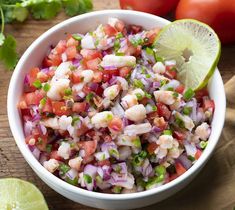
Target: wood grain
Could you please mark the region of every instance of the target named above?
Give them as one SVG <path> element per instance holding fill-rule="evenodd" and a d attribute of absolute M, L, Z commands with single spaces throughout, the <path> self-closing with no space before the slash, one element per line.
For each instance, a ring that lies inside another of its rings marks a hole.
<path fill-rule="evenodd" d="M 235 204 L 235 191 L 234 183 L 231 183 L 230 180 L 235 180 L 235 162 L 233 157 L 227 159 L 229 160 L 224 160 L 224 153 L 231 153 L 231 157 L 235 149 L 234 143 L 229 142 L 229 144 L 225 147 L 222 142 L 217 148 L 215 153 L 201 173 L 196 177 L 194 181 L 183 190 L 172 197 L 158 204 L 145 208 L 147 210 L 155 209 L 168 210 L 166 209 L 172 210 L 177 209 L 184 210 L 225 209 L 231 209 Z M 0 178 L 9 177 L 18 177 L 35 183 L 43 193 L 51 210 L 88 210 L 92 208 L 75 203 L 63 197 L 44 184 L 31 169 L 20 153 L 15 143 L 10 130 L 8 122 L 6 105 L 8 84 L 11 77 L 12 72 L 6 71 L 2 65 L 0 65 L 0 150 Z M 33 41 L 44 32 L 54 25 L 67 18 L 64 14 L 60 13 L 54 20 L 46 21 L 41 21 L 29 20 L 23 24 L 16 23 L 18 24 L 7 25 L 6 32 L 13 34 L 17 40 L 19 54 L 22 54 Z M 225 82 L 235 74 L 235 45 L 231 46 L 224 46 L 222 49 L 222 56 L 219 64 L 219 68 L 224 81 Z M 119 8 L 118 0 L 94 0 L 95 10 Z M 204 199 L 205 195 L 209 195 L 208 199 Z M 221 160 L 225 161 L 221 167 Z M 200 200 L 205 200 L 205 202 L 200 202 Z"/>

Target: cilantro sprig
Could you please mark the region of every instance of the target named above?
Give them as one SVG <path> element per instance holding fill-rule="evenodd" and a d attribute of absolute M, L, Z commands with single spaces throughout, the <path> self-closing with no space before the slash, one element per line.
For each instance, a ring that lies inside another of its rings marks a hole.
<path fill-rule="evenodd" d="M 0 0 L 0 17 L 1 21 L 0 44 L 0 59 L 4 64 L 7 69 L 12 70 L 15 66 L 18 60 L 18 56 L 16 50 L 16 41 L 14 37 L 10 35 L 4 35 L 4 24 L 9 23 L 16 21 L 23 22 L 30 16 L 35 19 L 41 20 L 42 19 L 46 20 L 54 18 L 59 12 L 63 9 L 68 16 L 72 16 L 84 13 L 90 11 L 93 7 L 92 0 L 3 0 L 5 1 Z"/>

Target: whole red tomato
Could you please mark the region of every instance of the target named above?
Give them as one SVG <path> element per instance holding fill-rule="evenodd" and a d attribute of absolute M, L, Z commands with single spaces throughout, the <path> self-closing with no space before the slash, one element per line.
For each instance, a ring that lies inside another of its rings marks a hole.
<path fill-rule="evenodd" d="M 235 0 L 180 0 L 176 10 L 176 19 L 192 18 L 203 22 L 211 26 L 216 32 L 220 38 L 223 43 L 228 43 L 235 42 Z"/>
<path fill-rule="evenodd" d="M 122 9 L 131 9 L 139 11 L 141 11 L 157 15 L 162 16 L 166 15 L 176 7 L 179 0 L 120 0 L 120 5 Z"/>

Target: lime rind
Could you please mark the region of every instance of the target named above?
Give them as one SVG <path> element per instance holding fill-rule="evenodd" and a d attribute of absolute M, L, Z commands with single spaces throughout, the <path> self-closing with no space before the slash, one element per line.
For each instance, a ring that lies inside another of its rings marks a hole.
<path fill-rule="evenodd" d="M 0 209 L 3 210 L 15 209 L 26 210 L 48 210 L 48 207 L 42 194 L 38 189 L 37 187 L 30 183 L 19 179 L 13 178 L 7 178 L 3 179 L 0 179 Z"/>
<path fill-rule="evenodd" d="M 182 20 L 178 20 L 164 27 L 158 35 L 155 41 L 154 45 L 156 49 L 158 56 L 160 56 L 167 60 L 176 60 L 178 73 L 178 79 L 188 88 L 190 87 L 196 90 L 203 88 L 208 82 L 208 81 L 213 74 L 215 70 L 219 60 L 221 51 L 221 46 L 220 41 L 214 30 L 207 25 L 199 21 L 191 19 L 184 19 Z M 183 53 L 185 49 L 189 50 L 193 54 L 186 63 Z"/>

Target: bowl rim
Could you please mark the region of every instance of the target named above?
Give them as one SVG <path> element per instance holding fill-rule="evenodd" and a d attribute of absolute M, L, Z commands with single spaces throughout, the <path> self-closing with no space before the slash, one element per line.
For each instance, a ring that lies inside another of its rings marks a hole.
<path fill-rule="evenodd" d="M 142 17 L 150 18 L 165 24 L 167 24 L 171 22 L 163 18 L 142 12 L 126 10 L 118 10 L 104 10 L 96 11 L 88 13 L 73 17 L 61 22 L 56 25 L 52 27 L 41 35 L 29 46 L 20 59 L 15 69 L 11 78 L 8 90 L 7 101 L 7 109 L 8 117 L 10 128 L 16 143 L 20 151 L 24 158 L 33 169 L 36 173 L 42 179 L 40 176 L 46 177 L 48 181 L 56 185 L 61 187 L 65 190 L 69 191 L 76 194 L 80 194 L 87 197 L 105 200 L 124 200 L 141 198 L 160 193 L 179 184 L 184 180 L 190 177 L 199 169 L 200 169 L 211 155 L 214 149 L 218 142 L 219 138 L 215 139 L 208 144 L 208 146 L 194 165 L 183 174 L 174 180 L 170 182 L 153 189 L 148 190 L 140 192 L 124 194 L 114 194 L 95 192 L 80 188 L 69 184 L 51 173 L 45 169 L 33 155 L 27 147 L 25 143 L 20 139 L 18 134 L 19 130 L 16 123 L 14 119 L 15 118 L 14 111 L 17 108 L 13 101 L 14 95 L 14 90 L 17 83 L 17 79 L 20 75 L 21 67 L 26 60 L 31 51 L 42 41 L 48 37 L 53 32 L 62 28 L 67 24 L 80 21 L 88 18 L 94 16 L 98 16 L 106 14 L 111 16 L 116 14 L 125 15 L 138 15 Z M 217 68 L 213 76 L 219 82 L 218 86 L 222 88 L 221 91 L 221 101 L 223 109 L 220 114 L 222 120 L 218 122 L 219 124 L 217 132 L 219 134 L 221 134 L 224 122 L 225 116 L 225 110 L 226 104 L 225 95 L 222 78 Z"/>

